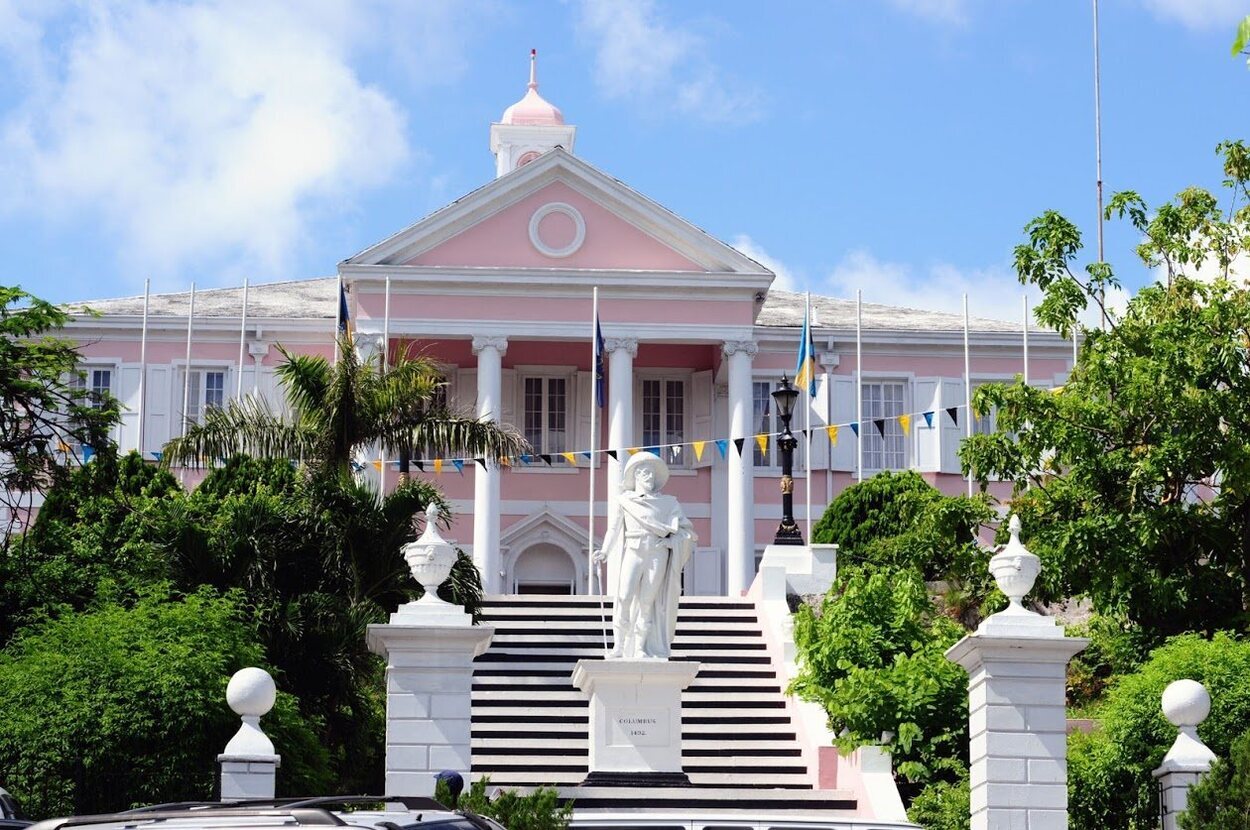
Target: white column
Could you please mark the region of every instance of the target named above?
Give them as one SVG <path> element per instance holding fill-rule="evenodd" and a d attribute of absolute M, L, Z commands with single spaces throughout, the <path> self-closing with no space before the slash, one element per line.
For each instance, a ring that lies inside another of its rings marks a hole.
<path fill-rule="evenodd" d="M 637 338 L 607 337 L 604 341 L 604 346 L 609 355 L 608 377 L 608 406 L 609 432 L 607 448 L 618 452 L 618 460 L 608 459 L 606 492 L 607 502 L 607 521 L 605 532 L 612 527 L 617 515 L 618 509 L 622 469 L 627 457 L 625 453 L 626 448 L 634 446 L 634 400 L 633 361 L 637 354 L 638 342 Z M 617 558 L 609 557 L 608 564 L 607 585 L 614 585 Z"/>
<path fill-rule="evenodd" d="M 485 470 L 478 466 L 474 471 L 473 550 L 473 560 L 480 573 L 484 592 L 488 594 L 498 594 L 503 592 L 502 563 L 499 547 L 500 533 L 500 471 L 495 464 L 489 462 Z M 473 338 L 472 349 L 477 358 L 477 414 L 479 418 L 500 419 L 502 412 L 501 392 L 502 357 L 506 350 L 507 340 L 503 337 L 478 336 Z"/>
<path fill-rule="evenodd" d="M 1179 830 L 1179 815 L 1188 807 L 1188 790 L 1207 773 L 1215 759 L 1215 755 L 1198 737 L 1197 728 L 1210 713 L 1211 700 L 1208 692 L 1200 683 L 1187 679 L 1171 682 L 1162 695 L 1162 708 L 1166 718 L 1180 730 L 1176 740 L 1153 775 L 1159 782 L 1162 807 L 1163 830 Z"/>
<path fill-rule="evenodd" d="M 1066 704 L 1066 667 L 1069 659 L 1088 645 L 1088 639 L 1069 638 L 1054 620 L 1023 608 L 1021 603 L 1040 571 L 1040 561 L 1019 542 L 1019 517 L 1011 518 L 1012 540 L 990 560 L 990 569 L 1010 604 L 1008 608 L 986 619 L 972 635 L 966 636 L 946 651 L 946 658 L 964 667 L 969 675 L 971 830 L 1010 830 L 1014 828 L 1067 829 L 1068 823 Z"/>
<path fill-rule="evenodd" d="M 728 382 L 731 442 L 727 452 L 729 463 L 727 509 L 729 520 L 727 555 L 727 589 L 729 597 L 737 597 L 749 588 L 754 576 L 755 530 L 754 526 L 753 469 L 751 364 L 759 349 L 754 341 L 728 341 L 722 346 L 728 361 Z M 738 438 L 744 439 L 742 453 L 738 452 L 733 443 Z"/>

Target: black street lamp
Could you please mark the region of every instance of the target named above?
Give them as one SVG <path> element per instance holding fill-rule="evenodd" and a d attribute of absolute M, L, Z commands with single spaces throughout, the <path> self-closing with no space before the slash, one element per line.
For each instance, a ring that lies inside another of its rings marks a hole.
<path fill-rule="evenodd" d="M 781 484 L 783 516 L 774 539 L 775 545 L 804 545 L 800 530 L 793 516 L 793 455 L 798 442 L 789 428 L 795 404 L 800 394 L 791 384 L 788 378 L 783 374 L 780 387 L 772 393 L 782 427 L 782 433 L 778 442 L 782 463 L 782 475 Z"/>

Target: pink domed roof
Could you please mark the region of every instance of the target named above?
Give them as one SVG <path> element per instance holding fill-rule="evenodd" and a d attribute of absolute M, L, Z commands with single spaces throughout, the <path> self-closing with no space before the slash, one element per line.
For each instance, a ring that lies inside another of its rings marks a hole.
<path fill-rule="evenodd" d="M 557 126 L 565 124 L 562 112 L 539 95 L 536 77 L 536 50 L 531 50 L 531 71 L 527 92 L 523 98 L 506 109 L 499 123 L 513 125 L 538 125 Z"/>

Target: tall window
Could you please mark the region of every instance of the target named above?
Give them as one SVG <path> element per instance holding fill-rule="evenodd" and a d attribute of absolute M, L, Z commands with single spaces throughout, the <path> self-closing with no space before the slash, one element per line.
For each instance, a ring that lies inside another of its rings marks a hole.
<path fill-rule="evenodd" d="M 860 426 L 860 439 L 863 443 L 863 463 L 866 470 L 897 470 L 906 468 L 905 438 L 896 417 L 904 413 L 904 383 L 865 383 L 862 390 L 863 406 L 863 422 Z M 884 437 L 878 430 L 873 421 L 884 418 Z"/>
<path fill-rule="evenodd" d="M 524 411 L 523 420 L 525 437 L 536 453 L 553 454 L 569 451 L 567 428 L 569 418 L 567 389 L 568 381 L 565 377 L 534 376 L 524 378 Z M 562 461 L 557 454 L 553 461 Z"/>
<path fill-rule="evenodd" d="M 778 436 L 774 434 L 782 430 L 782 424 L 776 413 L 772 392 L 781 385 L 779 381 L 752 381 L 753 401 L 752 434 L 747 436 L 747 443 L 753 453 L 754 463 L 757 467 L 781 467 L 780 453 L 777 448 Z M 796 402 L 790 428 L 799 442 L 793 457 L 793 470 L 804 469 L 805 450 L 803 437 L 800 433 L 804 425 L 803 407 L 808 398 L 802 394 Z M 768 434 L 767 451 L 761 451 L 755 436 L 761 434 Z"/>
<path fill-rule="evenodd" d="M 205 412 L 210 409 L 223 407 L 225 400 L 225 372 L 221 370 L 191 370 L 187 410 L 187 422 L 202 423 Z"/>
<path fill-rule="evenodd" d="M 647 447 L 681 444 L 685 442 L 685 381 L 680 379 L 646 379 L 641 382 L 642 414 L 642 446 Z M 667 455 L 666 460 L 673 461 Z M 677 463 L 684 461 L 683 457 Z"/>
<path fill-rule="evenodd" d="M 112 393 L 112 369 L 101 369 L 89 368 L 84 370 L 83 376 L 79 377 L 79 383 L 87 392 L 83 403 L 98 409 L 102 407 L 105 399 Z"/>
<path fill-rule="evenodd" d="M 996 407 L 990 407 L 988 412 L 978 412 L 975 402 L 975 394 L 980 385 L 976 385 L 973 390 L 973 413 L 972 430 L 974 434 L 993 434 L 996 430 Z"/>

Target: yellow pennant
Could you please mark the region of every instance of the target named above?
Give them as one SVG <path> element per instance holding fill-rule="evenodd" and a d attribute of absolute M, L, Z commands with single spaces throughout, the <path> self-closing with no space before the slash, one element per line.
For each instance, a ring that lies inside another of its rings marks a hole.
<path fill-rule="evenodd" d="M 65 442 L 61 441 L 58 444 L 58 450 L 62 453 L 67 454 L 70 452 L 70 448 Z"/>
<path fill-rule="evenodd" d="M 499 465 L 502 467 L 508 467 L 512 466 L 512 458 L 504 456 L 499 459 Z"/>
<path fill-rule="evenodd" d="M 563 452 L 559 454 L 571 465 L 576 466 L 576 455 L 572 452 Z"/>
<path fill-rule="evenodd" d="M 372 463 L 375 469 L 380 472 L 382 469 L 383 464 L 381 460 L 377 460 L 375 459 Z"/>
<path fill-rule="evenodd" d="M 433 463 L 435 475 L 442 473 L 443 465 L 443 460 L 436 458 Z"/>
<path fill-rule="evenodd" d="M 761 453 L 767 453 L 768 440 L 769 436 L 766 434 L 759 434 L 755 436 L 755 440 L 759 448 Z"/>
<path fill-rule="evenodd" d="M 638 447 L 634 447 L 632 448 L 628 448 L 627 452 L 632 456 L 636 454 L 642 450 Z"/>
<path fill-rule="evenodd" d="M 692 444 L 697 461 L 701 462 L 702 457 L 707 441 L 694 441 Z"/>
<path fill-rule="evenodd" d="M 826 430 L 831 446 L 836 447 L 838 442 L 838 425 L 828 425 Z"/>
<path fill-rule="evenodd" d="M 904 414 L 897 417 L 900 425 L 904 434 L 909 435 L 911 423 L 911 416 L 908 414 Z"/>

